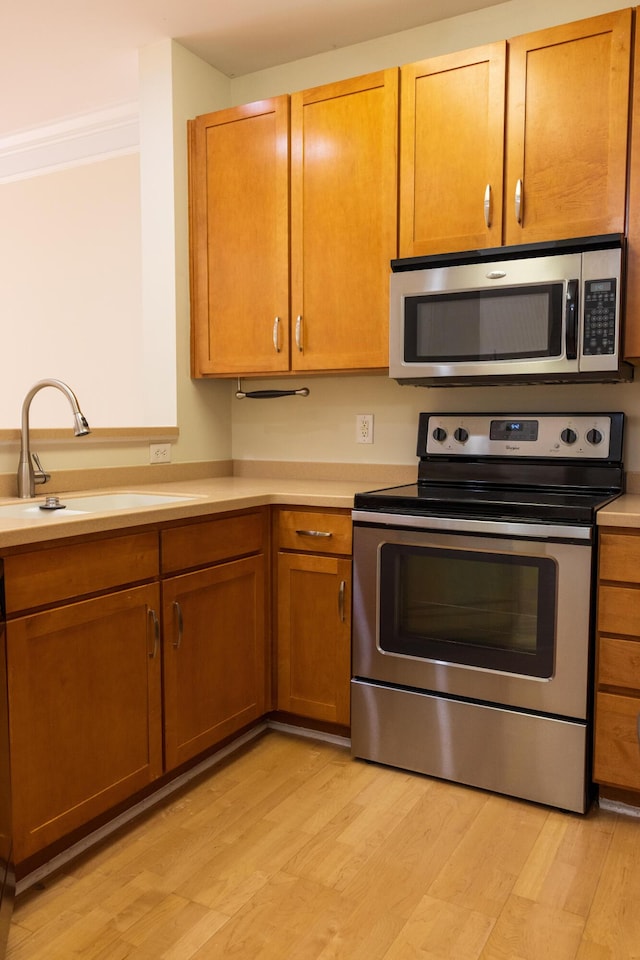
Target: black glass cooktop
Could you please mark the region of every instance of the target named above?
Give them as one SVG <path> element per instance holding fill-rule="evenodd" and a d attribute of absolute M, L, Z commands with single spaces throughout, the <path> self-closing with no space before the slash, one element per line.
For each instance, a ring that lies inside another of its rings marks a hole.
<path fill-rule="evenodd" d="M 357 494 L 354 503 L 355 510 L 423 516 L 479 518 L 544 522 L 593 523 L 597 509 L 616 498 L 619 492 L 603 491 L 579 491 L 567 489 L 553 490 L 513 488 L 506 487 L 485 489 L 472 486 L 460 487 L 419 483 L 394 487 Z"/>

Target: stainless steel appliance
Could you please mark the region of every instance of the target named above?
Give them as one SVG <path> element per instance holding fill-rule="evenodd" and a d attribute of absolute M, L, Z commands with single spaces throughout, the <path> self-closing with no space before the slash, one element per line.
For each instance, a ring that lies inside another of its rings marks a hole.
<path fill-rule="evenodd" d="M 634 369 L 622 360 L 622 336 L 624 240 L 620 234 L 392 261 L 390 285 L 390 375 L 400 383 L 423 385 L 469 385 L 488 382 L 527 382 L 631 380 Z"/>
<path fill-rule="evenodd" d="M 12 858 L 11 803 L 9 750 L 9 735 L 7 690 L 6 650 L 4 628 L 4 588 L 2 564 L 0 560 L 0 958 L 4 958 L 14 898 L 15 880 Z"/>
<path fill-rule="evenodd" d="M 353 605 L 352 754 L 360 757 L 583 813 L 589 804 L 594 577 L 597 508 L 623 492 L 623 414 L 421 414 L 418 420 L 418 483 L 356 495 L 354 508 Z"/>

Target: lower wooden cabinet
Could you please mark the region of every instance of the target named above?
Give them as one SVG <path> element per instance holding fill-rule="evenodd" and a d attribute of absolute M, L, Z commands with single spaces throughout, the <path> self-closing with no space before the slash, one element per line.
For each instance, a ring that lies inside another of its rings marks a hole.
<path fill-rule="evenodd" d="M 6 637 L 15 861 L 19 865 L 132 797 L 162 775 L 212 747 L 266 713 L 265 667 L 268 613 L 265 597 L 264 547 L 268 541 L 268 510 L 259 509 L 181 524 L 169 524 L 124 535 L 73 540 L 9 554 L 3 558 L 7 614 Z"/>
<path fill-rule="evenodd" d="M 146 789 L 158 779 L 212 749 L 273 709 L 272 674 L 277 675 L 277 709 L 311 720 L 345 727 L 349 722 L 351 585 L 351 521 L 348 511 L 274 509 L 277 535 L 276 670 L 271 670 L 271 571 L 266 563 L 272 510 L 260 507 L 181 523 L 161 524 L 121 535 L 87 537 L 4 553 L 7 672 L 10 724 L 14 851 L 16 864 L 37 862 L 94 821 Z"/>
<path fill-rule="evenodd" d="M 637 792 L 637 801 L 640 805 L 640 530 L 604 531 L 600 538 L 599 561 L 597 665 L 596 682 L 594 764 L 594 779 L 605 789 Z"/>
<path fill-rule="evenodd" d="M 260 717 L 265 711 L 265 641 L 264 558 L 260 554 L 172 578 L 163 583 L 165 750 L 166 768 L 170 770 L 209 748 Z"/>
<path fill-rule="evenodd" d="M 159 585 L 149 584 L 10 620 L 6 628 L 13 802 L 14 855 L 17 863 L 86 823 L 149 784 L 162 773 L 161 664 L 157 615 L 159 608 Z"/>
<path fill-rule="evenodd" d="M 616 695 L 600 691 L 597 695 L 596 711 L 597 719 L 594 774 L 596 781 L 623 789 L 640 791 L 640 751 L 639 746 L 640 698 L 626 695 Z"/>
<path fill-rule="evenodd" d="M 277 709 L 305 718 L 347 726 L 350 721 L 351 635 L 351 559 L 351 522 L 347 513 L 282 510 L 278 517 L 279 545 L 277 568 Z"/>

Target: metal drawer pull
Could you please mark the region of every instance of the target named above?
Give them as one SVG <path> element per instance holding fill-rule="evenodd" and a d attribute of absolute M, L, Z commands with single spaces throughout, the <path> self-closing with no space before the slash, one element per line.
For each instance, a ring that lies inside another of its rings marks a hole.
<path fill-rule="evenodd" d="M 155 659 L 158 653 L 160 632 L 159 620 L 154 609 L 149 608 L 147 612 L 148 620 L 151 620 L 153 632 L 153 649 L 148 655 L 150 659 Z"/>
<path fill-rule="evenodd" d="M 345 622 L 345 597 L 346 583 L 343 579 L 340 584 L 338 598 L 338 606 L 339 618 L 341 622 Z"/>
<path fill-rule="evenodd" d="M 515 216 L 517 223 L 521 224 L 522 220 L 522 180 L 518 179 L 516 183 L 515 194 Z"/>
<path fill-rule="evenodd" d="M 304 536 L 322 538 L 329 538 L 333 536 L 332 532 L 325 531 L 311 530 L 305 530 L 299 529 L 295 531 L 297 535 Z"/>
<path fill-rule="evenodd" d="M 276 353 L 279 353 L 281 349 L 280 346 L 279 330 L 280 324 L 280 319 L 277 315 L 274 320 L 272 338 L 273 336 L 273 342 L 274 348 Z"/>
<path fill-rule="evenodd" d="M 484 198 L 484 218 L 487 229 L 491 228 L 491 185 L 487 184 L 485 191 Z"/>
<path fill-rule="evenodd" d="M 183 616 L 180 604 L 178 601 L 173 601 L 174 618 L 177 625 L 177 638 L 172 645 L 177 651 L 180 647 L 182 642 L 184 625 L 183 620 Z"/>
<path fill-rule="evenodd" d="M 295 340 L 297 349 L 301 352 L 303 352 L 303 344 L 302 315 L 298 315 L 296 319 L 295 334 Z"/>

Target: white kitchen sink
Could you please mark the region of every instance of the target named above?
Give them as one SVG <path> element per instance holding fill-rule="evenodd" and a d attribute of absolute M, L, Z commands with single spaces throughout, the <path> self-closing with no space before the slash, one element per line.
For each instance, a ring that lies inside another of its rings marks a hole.
<path fill-rule="evenodd" d="M 132 510 L 142 508 L 189 501 L 198 498 L 191 496 L 141 492 L 114 492 L 84 496 L 70 496 L 60 495 L 60 503 L 65 506 L 57 509 L 42 509 L 40 505 L 45 503 L 44 498 L 15 501 L 7 504 L 0 504 L 0 518 L 21 519 L 36 519 L 45 521 L 49 519 L 62 519 L 70 515 L 84 515 L 109 512 L 125 509 Z"/>

